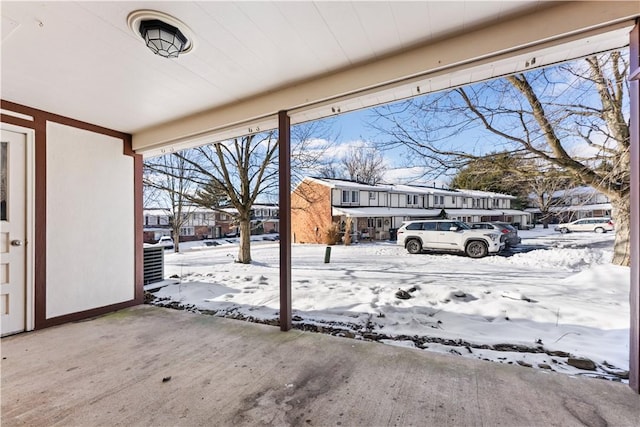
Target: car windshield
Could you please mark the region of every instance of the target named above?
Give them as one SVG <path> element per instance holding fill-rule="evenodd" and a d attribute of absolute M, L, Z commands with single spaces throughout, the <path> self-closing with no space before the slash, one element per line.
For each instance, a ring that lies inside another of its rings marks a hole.
<path fill-rule="evenodd" d="M 471 229 L 471 227 L 465 223 L 463 222 L 457 221 L 453 223 L 461 229 Z"/>

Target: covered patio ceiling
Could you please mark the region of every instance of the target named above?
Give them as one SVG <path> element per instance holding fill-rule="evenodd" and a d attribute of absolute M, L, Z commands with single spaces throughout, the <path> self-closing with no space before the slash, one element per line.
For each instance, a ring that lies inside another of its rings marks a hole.
<path fill-rule="evenodd" d="M 628 44 L 628 33 L 640 11 L 639 2 L 549 2 L 545 1 L 365 2 L 20 2 L 2 1 L 2 99 L 133 134 L 133 148 L 140 153 L 153 155 L 277 126 L 277 111 L 288 110 L 292 123 L 298 123 L 578 57 Z M 170 61 L 152 54 L 127 24 L 129 13 L 142 9 L 158 10 L 185 22 L 193 36 L 194 50 Z"/>

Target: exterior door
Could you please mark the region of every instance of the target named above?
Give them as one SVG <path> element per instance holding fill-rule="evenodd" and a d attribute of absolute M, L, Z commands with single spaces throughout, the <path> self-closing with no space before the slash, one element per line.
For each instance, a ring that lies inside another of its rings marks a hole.
<path fill-rule="evenodd" d="M 26 315 L 27 311 L 26 302 L 26 200 L 26 135 L 3 129 L 1 133 L 0 146 L 1 177 L 0 182 L 1 211 L 0 254 L 0 275 L 1 335 L 6 335 L 24 331 L 26 327 Z"/>
<path fill-rule="evenodd" d="M 437 235 L 437 243 L 439 248 L 448 249 L 459 249 L 458 244 L 459 239 L 455 237 L 454 231 L 450 231 L 450 228 L 456 226 L 455 222 L 449 221 L 443 221 L 437 223 L 438 230 Z"/>

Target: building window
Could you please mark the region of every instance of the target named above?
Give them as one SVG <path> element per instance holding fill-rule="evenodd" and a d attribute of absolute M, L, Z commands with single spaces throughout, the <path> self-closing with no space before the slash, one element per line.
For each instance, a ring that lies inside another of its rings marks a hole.
<path fill-rule="evenodd" d="M 418 205 L 418 196 L 416 195 L 407 195 L 407 205 Z"/>
<path fill-rule="evenodd" d="M 180 236 L 192 236 L 195 234 L 194 229 L 194 227 L 182 227 L 180 230 Z"/>
<path fill-rule="evenodd" d="M 369 192 L 369 200 L 375 200 L 376 198 L 376 193 L 374 192 Z"/>
<path fill-rule="evenodd" d="M 342 202 L 345 203 L 358 203 L 359 199 L 359 193 L 360 192 L 356 191 L 343 190 L 342 193 Z"/>
<path fill-rule="evenodd" d="M 367 227 L 372 228 L 374 228 L 375 220 L 374 218 L 368 218 L 367 223 Z"/>
<path fill-rule="evenodd" d="M 454 196 L 452 196 L 451 198 L 451 202 L 454 206 L 456 203 L 456 201 Z"/>

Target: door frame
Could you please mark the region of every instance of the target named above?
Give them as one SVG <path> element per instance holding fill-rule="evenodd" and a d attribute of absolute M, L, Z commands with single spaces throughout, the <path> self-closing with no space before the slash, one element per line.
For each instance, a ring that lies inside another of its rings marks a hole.
<path fill-rule="evenodd" d="M 0 129 L 25 135 L 26 146 L 25 149 L 26 163 L 25 174 L 26 205 L 25 214 L 26 247 L 25 260 L 25 284 L 26 288 L 25 301 L 25 331 L 30 331 L 35 329 L 35 283 L 34 279 L 35 251 L 35 140 L 35 130 L 6 123 L 0 123 Z"/>

